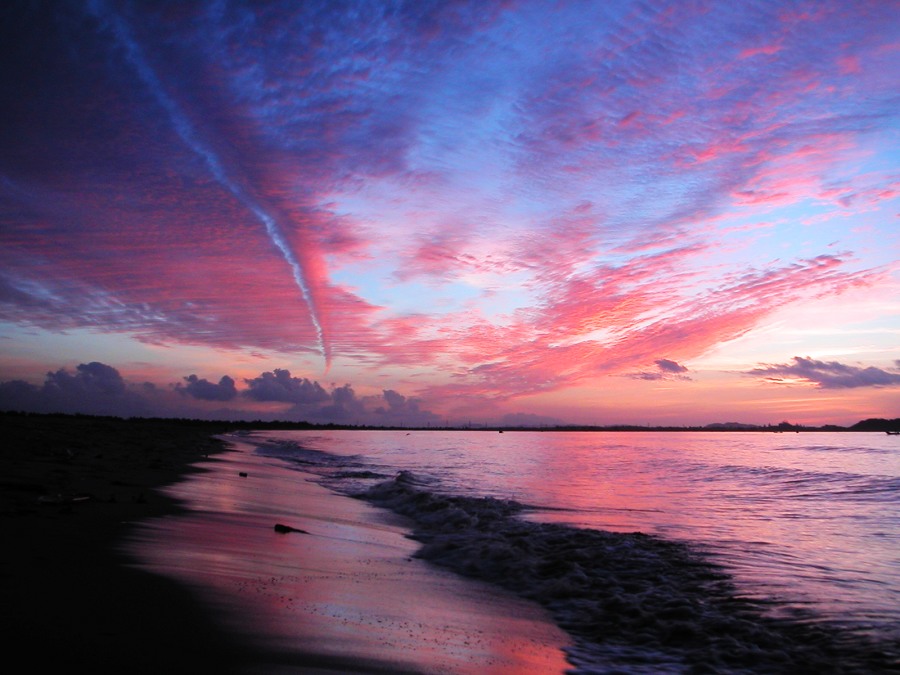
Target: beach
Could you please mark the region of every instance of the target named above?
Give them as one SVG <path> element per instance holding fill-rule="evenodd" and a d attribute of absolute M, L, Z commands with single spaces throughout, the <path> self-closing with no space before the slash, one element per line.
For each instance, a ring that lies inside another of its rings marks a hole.
<path fill-rule="evenodd" d="M 174 672 L 203 668 L 232 673 L 251 659 L 249 650 L 234 636 L 221 631 L 189 591 L 172 581 L 138 569 L 116 548 L 138 520 L 179 512 L 182 506 L 156 489 L 189 473 L 192 463 L 225 448 L 210 436 L 222 427 L 214 424 L 195 425 L 154 420 L 129 422 L 118 419 L 62 416 L 31 416 L 4 414 L 2 498 L 0 517 L 4 552 L 0 569 L 2 632 L 11 664 L 20 659 L 34 669 L 85 667 L 97 672 Z"/>
<path fill-rule="evenodd" d="M 37 668 L 89 668 L 95 672 L 351 673 L 537 674 L 571 672 L 898 672 L 895 551 L 883 533 L 895 531 L 895 446 L 884 436 L 679 435 L 480 434 L 357 430 L 251 431 L 249 425 L 202 422 L 4 414 L 0 596 L 8 654 Z"/>
<path fill-rule="evenodd" d="M 212 435 L 227 432 L 227 425 L 150 420 L 4 415 L 5 434 L 2 521 L 5 552 L 1 572 L 4 636 L 11 647 L 10 658 L 23 657 L 30 667 L 84 667 L 99 672 L 447 672 L 562 672 L 564 635 L 535 607 L 485 585 L 471 584 L 412 557 L 417 545 L 404 537 L 403 525 L 368 505 L 333 494 L 313 482 L 294 479 L 292 490 L 279 492 L 286 469 L 266 464 L 252 454 L 231 451 Z M 272 526 L 281 520 L 304 532 L 276 533 Z M 179 541 L 191 541 L 190 560 L 180 559 Z M 196 556 L 198 540 L 210 556 Z"/>

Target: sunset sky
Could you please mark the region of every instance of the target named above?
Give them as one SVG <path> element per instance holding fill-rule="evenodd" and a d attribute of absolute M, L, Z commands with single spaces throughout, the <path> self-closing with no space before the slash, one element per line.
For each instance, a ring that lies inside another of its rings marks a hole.
<path fill-rule="evenodd" d="M 0 9 L 0 408 L 123 414 L 269 418 L 392 424 L 476 423 L 704 424 L 714 422 L 848 424 L 867 417 L 900 417 L 900 124 L 900 4 L 887 0 L 784 2 L 641 1 L 139 2 L 88 0 L 84 2 L 7 2 Z"/>

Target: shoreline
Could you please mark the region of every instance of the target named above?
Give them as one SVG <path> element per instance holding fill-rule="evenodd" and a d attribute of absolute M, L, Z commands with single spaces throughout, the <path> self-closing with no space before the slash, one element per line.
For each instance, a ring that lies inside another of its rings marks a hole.
<path fill-rule="evenodd" d="M 448 675 L 502 674 L 543 675 L 568 671 L 564 650 L 570 639 L 540 607 L 489 584 L 461 577 L 415 557 L 419 544 L 410 539 L 409 522 L 395 514 L 330 490 L 318 483 L 318 477 L 280 459 L 257 454 L 255 443 L 240 435 L 224 439 L 234 449 L 209 465 L 211 471 L 189 477 L 165 490 L 191 507 L 185 516 L 144 521 L 127 546 L 147 568 L 195 588 L 220 621 L 258 647 L 261 660 L 252 672 L 437 673 Z M 292 531 L 280 534 L 272 525 L 285 523 Z"/>
<path fill-rule="evenodd" d="M 416 545 L 404 537 L 404 528 L 359 501 L 335 495 L 290 469 L 262 465 L 228 441 L 212 437 L 233 430 L 228 423 L 2 414 L 3 434 L 0 516 L 5 554 L 0 560 L 0 600 L 4 609 L 1 627 L 12 657 L 43 669 L 83 667 L 94 672 L 343 673 L 389 673 L 561 672 L 568 668 L 562 649 L 568 638 L 536 607 L 411 558 Z M 292 594 L 313 593 L 289 613 L 272 614 L 276 596 L 234 589 L 248 580 L 214 569 L 223 555 L 237 561 L 248 552 L 263 571 L 285 569 L 279 583 L 290 585 Z M 274 511 L 258 519 L 255 509 L 282 509 L 285 518 L 316 536 L 273 533 Z M 209 559 L 197 548 L 178 561 L 179 536 L 208 547 Z M 251 478 L 239 477 L 238 468 L 250 460 Z M 223 495 L 234 502 L 234 508 L 216 502 Z M 289 486 L 281 496 L 269 490 Z M 215 498 L 204 504 L 205 489 Z"/>
<path fill-rule="evenodd" d="M 197 471 L 193 463 L 226 451 L 225 444 L 211 437 L 230 428 L 224 423 L 197 424 L 175 421 L 3 414 L 3 474 L 0 480 L 0 520 L 4 553 L 0 563 L 0 600 L 4 611 L 1 626 L 11 662 L 18 656 L 32 667 L 85 667 L 97 672 L 175 672 L 202 669 L 225 673 L 238 672 L 259 657 L 249 645 L 220 627 L 191 591 L 171 580 L 138 569 L 119 547 L 139 521 L 184 512 L 181 504 L 160 490 Z"/>

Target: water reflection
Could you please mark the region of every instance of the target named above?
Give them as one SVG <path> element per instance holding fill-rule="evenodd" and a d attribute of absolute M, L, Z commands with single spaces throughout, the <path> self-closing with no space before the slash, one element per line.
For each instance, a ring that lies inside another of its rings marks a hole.
<path fill-rule="evenodd" d="M 900 529 L 900 452 L 895 439 L 882 434 L 653 433 L 462 432 L 442 433 L 346 432 L 321 436 L 311 444 L 329 452 L 361 455 L 388 466 L 406 468 L 432 477 L 451 492 L 491 495 L 546 507 L 530 515 L 534 519 L 623 532 L 639 531 L 685 541 L 708 550 L 730 568 L 748 596 L 786 601 L 790 611 L 814 610 L 826 619 L 900 632 L 900 553 L 895 536 Z M 291 436 L 307 444 L 311 440 L 301 432 Z"/>

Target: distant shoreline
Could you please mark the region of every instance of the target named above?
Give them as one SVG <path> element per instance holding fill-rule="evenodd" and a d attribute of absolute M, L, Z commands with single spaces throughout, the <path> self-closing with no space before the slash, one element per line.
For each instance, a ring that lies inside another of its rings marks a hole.
<path fill-rule="evenodd" d="M 629 425 L 625 424 L 597 425 L 569 424 L 534 426 L 478 424 L 430 426 L 365 425 L 361 424 L 315 423 L 302 421 L 274 420 L 212 420 L 193 418 L 140 417 L 123 417 L 62 413 L 42 413 L 18 411 L 0 411 L 0 420 L 11 419 L 88 420 L 128 422 L 138 426 L 163 423 L 184 429 L 205 430 L 212 434 L 243 430 L 346 430 L 421 431 L 477 431 L 500 432 L 707 432 L 711 433 L 728 432 L 784 433 L 789 432 L 877 432 L 900 431 L 900 419 L 871 418 L 860 421 L 848 427 L 830 424 L 818 426 L 801 425 L 784 422 L 777 424 L 757 425 L 732 422 L 707 424 L 703 426 L 669 425 Z"/>

